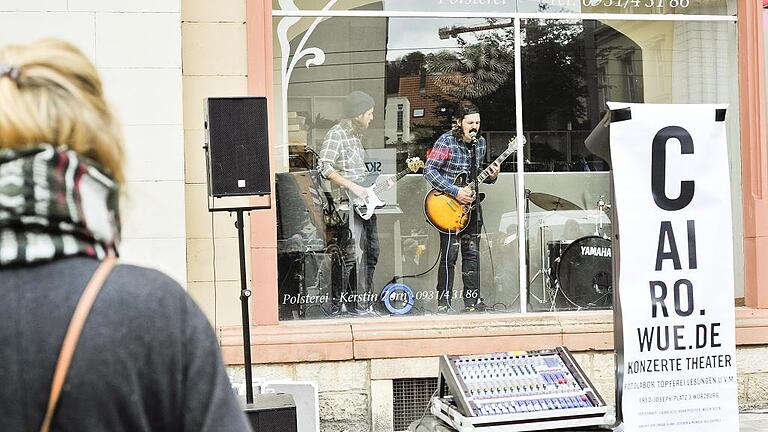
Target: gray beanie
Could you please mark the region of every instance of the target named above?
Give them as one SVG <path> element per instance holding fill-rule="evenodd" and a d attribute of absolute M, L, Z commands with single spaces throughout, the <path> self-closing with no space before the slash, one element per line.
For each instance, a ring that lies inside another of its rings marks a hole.
<path fill-rule="evenodd" d="M 374 107 L 375 103 L 374 99 L 367 94 L 361 91 L 354 91 L 346 96 L 344 103 L 344 114 L 346 118 L 354 118 L 366 112 L 370 109 Z"/>

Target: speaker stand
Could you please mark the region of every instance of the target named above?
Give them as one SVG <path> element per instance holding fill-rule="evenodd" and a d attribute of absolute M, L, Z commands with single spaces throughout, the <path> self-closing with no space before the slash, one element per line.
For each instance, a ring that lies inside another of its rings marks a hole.
<path fill-rule="evenodd" d="M 239 259 L 240 269 L 240 279 L 241 291 L 240 295 L 241 307 L 244 356 L 245 379 L 246 383 L 246 403 L 253 403 L 253 388 L 251 350 L 250 333 L 249 306 L 248 301 L 252 293 L 247 287 L 246 264 L 244 232 L 244 210 L 238 209 L 236 212 L 237 216 L 237 220 L 235 224 L 238 234 Z"/>
<path fill-rule="evenodd" d="M 247 286 L 245 244 L 244 225 L 244 212 L 249 212 L 252 210 L 267 210 L 272 208 L 271 203 L 266 205 L 241 207 L 216 207 L 211 205 L 211 197 L 209 194 L 208 201 L 208 208 L 209 212 L 235 212 L 237 216 L 235 226 L 238 233 L 239 261 L 240 267 L 240 298 L 241 304 L 242 322 L 244 361 L 246 388 L 246 403 L 253 403 L 253 387 L 250 333 L 249 302 L 252 292 Z"/>

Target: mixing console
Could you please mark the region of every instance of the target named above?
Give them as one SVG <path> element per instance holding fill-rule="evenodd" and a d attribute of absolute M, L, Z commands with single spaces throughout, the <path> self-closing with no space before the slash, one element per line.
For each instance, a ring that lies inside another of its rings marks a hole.
<path fill-rule="evenodd" d="M 566 347 L 559 347 L 552 350 L 500 353 L 465 356 L 445 356 L 441 357 L 439 383 L 440 395 L 432 400 L 432 413 L 463 431 L 486 430 L 524 431 L 537 429 L 595 425 L 607 425 L 613 423 L 613 408 L 607 405 L 591 384 Z"/>

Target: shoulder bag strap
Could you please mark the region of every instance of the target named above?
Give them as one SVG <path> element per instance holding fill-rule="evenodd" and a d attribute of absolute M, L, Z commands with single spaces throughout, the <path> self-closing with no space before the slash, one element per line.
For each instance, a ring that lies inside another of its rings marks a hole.
<path fill-rule="evenodd" d="M 106 279 L 116 262 L 116 258 L 110 254 L 98 267 L 82 294 L 76 307 L 67 330 L 56 365 L 45 416 L 39 432 L 49 432 L 53 415 L 64 383 L 81 333 L 92 306 Z"/>

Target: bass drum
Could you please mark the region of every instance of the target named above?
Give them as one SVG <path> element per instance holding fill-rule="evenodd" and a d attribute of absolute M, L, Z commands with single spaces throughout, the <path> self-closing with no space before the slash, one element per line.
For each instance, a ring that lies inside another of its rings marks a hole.
<path fill-rule="evenodd" d="M 597 236 L 588 236 L 577 239 L 570 244 L 561 255 L 557 271 L 557 290 L 555 296 L 556 305 L 561 309 L 610 309 L 612 305 L 612 250 L 610 240 Z"/>

